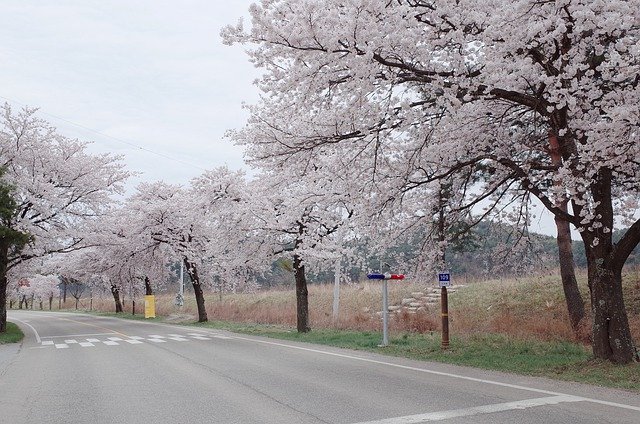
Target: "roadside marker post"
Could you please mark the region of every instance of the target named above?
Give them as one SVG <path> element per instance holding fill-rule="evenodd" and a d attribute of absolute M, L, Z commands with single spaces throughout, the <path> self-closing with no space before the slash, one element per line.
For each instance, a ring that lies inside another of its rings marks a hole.
<path fill-rule="evenodd" d="M 442 331 L 442 335 L 441 348 L 444 350 L 448 349 L 449 345 L 449 329 L 448 306 L 448 296 L 447 287 L 451 287 L 451 276 L 449 271 L 443 271 L 438 273 L 438 277 L 439 285 L 441 289 L 441 313 Z"/>
<path fill-rule="evenodd" d="M 387 280 L 402 280 L 406 277 L 402 274 L 389 274 L 374 273 L 366 275 L 369 280 L 383 280 L 383 289 L 382 293 L 383 303 L 383 340 L 381 346 L 388 346 L 389 342 L 388 341 L 388 291 Z"/>

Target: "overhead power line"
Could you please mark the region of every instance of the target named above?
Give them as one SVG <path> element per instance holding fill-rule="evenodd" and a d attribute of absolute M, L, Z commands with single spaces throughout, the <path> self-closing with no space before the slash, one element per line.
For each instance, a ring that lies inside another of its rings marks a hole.
<path fill-rule="evenodd" d="M 37 107 L 38 113 L 39 113 L 64 122 L 87 131 L 137 149 L 175 162 L 205 171 L 206 169 L 197 165 L 176 158 L 163 153 L 152 150 L 141 146 L 129 141 L 103 133 L 99 131 L 81 124 L 69 120 L 44 111 Z M 21 105 L 27 107 L 26 103 L 5 97 L 5 96 L 0 95 L 1 98 L 9 102 Z"/>

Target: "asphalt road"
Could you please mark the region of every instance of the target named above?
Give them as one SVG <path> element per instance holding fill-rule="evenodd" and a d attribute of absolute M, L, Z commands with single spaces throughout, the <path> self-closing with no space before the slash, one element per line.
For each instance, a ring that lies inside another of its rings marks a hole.
<path fill-rule="evenodd" d="M 9 319 L 21 326 L 26 336 L 21 346 L 0 346 L 0 422 L 9 424 L 36 423 L 319 423 L 402 424 L 441 421 L 448 423 L 599 423 L 640 423 L 640 395 L 627 392 L 484 371 L 468 368 L 398 359 L 367 353 L 234 334 L 218 331 L 84 315 L 33 311 L 9 311 Z"/>

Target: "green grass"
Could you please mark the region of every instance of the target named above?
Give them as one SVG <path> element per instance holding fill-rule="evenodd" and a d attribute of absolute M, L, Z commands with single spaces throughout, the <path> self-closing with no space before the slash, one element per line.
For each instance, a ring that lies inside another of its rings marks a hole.
<path fill-rule="evenodd" d="M 23 332 L 20 329 L 17 325 L 11 322 L 7 322 L 7 331 L 3 333 L 0 333 L 0 344 L 16 343 L 22 340 L 24 336 Z"/>

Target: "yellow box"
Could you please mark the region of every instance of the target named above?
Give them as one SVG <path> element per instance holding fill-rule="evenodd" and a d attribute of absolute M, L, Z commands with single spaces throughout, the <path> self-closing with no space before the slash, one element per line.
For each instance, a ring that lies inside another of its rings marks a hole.
<path fill-rule="evenodd" d="M 153 295 L 146 295 L 144 296 L 145 314 L 145 318 L 154 318 L 156 317 L 155 312 L 155 296 Z"/>

